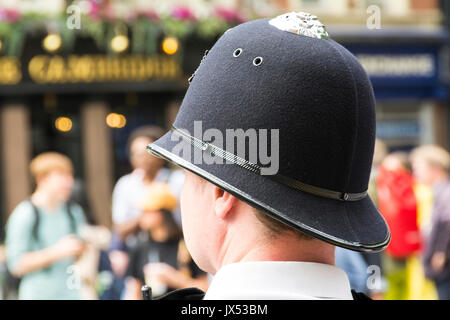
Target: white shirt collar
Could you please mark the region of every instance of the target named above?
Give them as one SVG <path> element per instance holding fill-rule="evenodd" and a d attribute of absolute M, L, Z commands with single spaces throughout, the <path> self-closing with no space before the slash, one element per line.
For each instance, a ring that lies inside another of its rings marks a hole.
<path fill-rule="evenodd" d="M 323 299 L 344 299 L 349 300 L 353 299 L 348 279 L 344 271 L 335 266 L 325 264 L 306 262 L 276 261 L 263 261 L 259 262 L 240 262 L 223 266 L 214 277 L 205 296 L 205 300 L 235 299 L 240 300 L 253 299 L 260 300 Z"/>

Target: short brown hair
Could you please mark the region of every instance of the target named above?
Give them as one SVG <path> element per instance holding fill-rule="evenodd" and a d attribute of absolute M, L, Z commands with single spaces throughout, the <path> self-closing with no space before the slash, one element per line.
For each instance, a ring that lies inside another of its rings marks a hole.
<path fill-rule="evenodd" d="M 413 162 L 416 159 L 421 159 L 425 161 L 429 166 L 438 167 L 447 172 L 450 172 L 450 154 L 443 148 L 436 145 L 424 145 L 414 149 L 411 153 L 410 157 Z"/>
<path fill-rule="evenodd" d="M 55 152 L 46 152 L 41 154 L 40 154 L 33 159 L 30 164 L 30 171 L 35 181 L 40 177 L 44 177 L 52 171 L 58 170 L 61 171 L 73 173 L 74 172 L 72 161 L 66 156 L 62 154 Z"/>
<path fill-rule="evenodd" d="M 311 240 L 315 238 L 304 233 L 299 230 L 293 228 L 284 223 L 253 207 L 252 208 L 254 213 L 259 222 L 263 225 L 268 232 L 267 236 L 271 239 L 275 238 L 282 235 L 289 233 L 295 235 L 296 238 L 300 240 Z M 201 177 L 197 180 L 200 181 L 200 185 L 206 185 L 207 180 Z"/>
<path fill-rule="evenodd" d="M 299 230 L 295 229 L 280 221 L 272 217 L 265 213 L 258 210 L 254 209 L 255 215 L 256 217 L 263 225 L 269 232 L 269 238 L 273 238 L 285 234 L 290 233 L 294 235 L 297 239 L 302 240 L 310 240 L 314 239 L 314 238 L 304 233 Z"/>

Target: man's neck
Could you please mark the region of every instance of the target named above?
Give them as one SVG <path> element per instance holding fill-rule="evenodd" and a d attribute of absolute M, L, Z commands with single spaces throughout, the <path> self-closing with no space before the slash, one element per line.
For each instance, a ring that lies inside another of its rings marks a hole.
<path fill-rule="evenodd" d="M 310 240 L 299 240 L 292 236 L 281 236 L 271 239 L 248 241 L 246 244 L 241 241 L 230 241 L 222 250 L 215 268 L 217 272 L 223 266 L 231 263 L 255 261 L 288 261 L 313 262 L 334 265 L 334 246 L 316 239 Z"/>

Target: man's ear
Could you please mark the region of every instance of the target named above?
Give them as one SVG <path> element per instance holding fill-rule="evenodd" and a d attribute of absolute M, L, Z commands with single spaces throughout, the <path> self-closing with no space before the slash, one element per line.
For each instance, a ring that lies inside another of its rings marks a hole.
<path fill-rule="evenodd" d="M 231 194 L 216 186 L 214 186 L 214 209 L 216 216 L 222 219 L 225 219 L 229 213 L 230 213 L 232 208 L 236 203 L 239 200 Z"/>

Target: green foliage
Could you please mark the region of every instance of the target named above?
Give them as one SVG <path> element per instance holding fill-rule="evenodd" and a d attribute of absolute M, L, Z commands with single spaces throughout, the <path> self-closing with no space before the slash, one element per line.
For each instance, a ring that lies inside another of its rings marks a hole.
<path fill-rule="evenodd" d="M 0 37 L 2 40 L 2 53 L 8 56 L 18 56 L 21 54 L 26 35 L 26 30 L 23 22 L 18 22 L 12 25 L 9 25 L 5 23 L 0 23 Z"/>
<path fill-rule="evenodd" d="M 145 18 L 139 18 L 133 23 L 131 28 L 132 32 L 132 47 L 131 49 L 133 53 L 148 54 L 150 55 L 155 53 L 157 50 L 158 40 L 158 36 L 162 31 L 157 23 Z"/>
<path fill-rule="evenodd" d="M 36 33 L 45 34 L 51 32 L 59 33 L 62 39 L 62 49 L 66 52 L 70 52 L 73 48 L 77 36 L 88 37 L 93 39 L 99 50 L 110 52 L 109 42 L 117 33 L 117 26 L 121 31 L 125 28 L 126 32 L 120 31 L 120 35 L 129 33 L 131 37 L 130 42 L 132 53 L 151 54 L 157 52 L 158 42 L 164 35 L 177 37 L 181 44 L 185 38 L 193 34 L 208 40 L 222 33 L 232 26 L 224 20 L 210 17 L 200 20 L 180 20 L 169 16 L 165 16 L 156 21 L 143 16 L 137 17 L 134 21 L 128 22 L 119 20 L 113 21 L 105 19 L 93 19 L 87 15 L 81 15 L 81 29 L 69 29 L 66 24 L 67 16 L 63 14 L 57 17 L 50 18 L 44 14 L 28 14 L 21 17 L 19 21 L 12 23 L 0 20 L 0 38 L 2 45 L 1 55 L 20 56 L 27 34 Z"/>
<path fill-rule="evenodd" d="M 160 22 L 165 34 L 176 37 L 180 39 L 184 38 L 186 36 L 193 31 L 194 27 L 194 23 L 191 21 L 186 21 L 174 19 L 170 17 L 163 17 Z"/>
<path fill-rule="evenodd" d="M 107 48 L 106 39 L 107 39 L 106 34 L 106 23 L 100 20 L 96 21 L 90 19 L 86 16 L 82 16 L 80 32 L 83 36 L 92 38 L 96 44 L 99 50 L 105 50 Z"/>
<path fill-rule="evenodd" d="M 199 22 L 197 29 L 197 34 L 200 38 L 204 38 L 209 39 L 221 34 L 231 27 L 232 26 L 228 25 L 225 21 L 219 19 L 213 18 L 207 18 Z"/>

